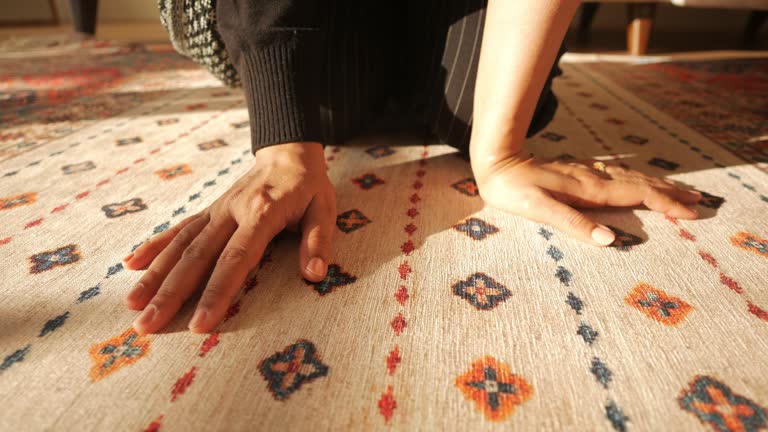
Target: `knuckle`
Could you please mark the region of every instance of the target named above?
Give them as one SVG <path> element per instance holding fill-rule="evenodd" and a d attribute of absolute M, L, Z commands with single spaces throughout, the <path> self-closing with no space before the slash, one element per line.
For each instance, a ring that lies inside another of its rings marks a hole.
<path fill-rule="evenodd" d="M 585 217 L 579 212 L 574 211 L 572 212 L 568 212 L 563 215 L 564 221 L 567 227 L 576 228 L 582 225 L 585 219 Z"/>
<path fill-rule="evenodd" d="M 261 187 L 256 190 L 253 199 L 252 197 L 252 202 L 257 205 L 264 207 L 270 206 L 276 202 L 275 198 L 270 193 L 269 188 L 265 187 Z"/>
<path fill-rule="evenodd" d="M 200 307 L 210 310 L 215 310 L 220 304 L 228 305 L 231 301 L 233 295 L 228 292 L 223 286 L 216 284 L 210 284 L 206 287 L 204 295 L 200 302 Z"/>
<path fill-rule="evenodd" d="M 219 258 L 219 262 L 226 263 L 232 263 L 241 262 L 247 259 L 249 255 L 248 248 L 241 246 L 228 246 L 221 253 Z"/>
<path fill-rule="evenodd" d="M 175 237 L 173 242 L 177 245 L 184 245 L 188 244 L 192 242 L 196 236 L 193 231 L 185 227 Z"/>
<path fill-rule="evenodd" d="M 165 275 L 158 271 L 157 269 L 150 267 L 144 273 L 139 282 L 143 284 L 148 287 L 156 285 L 160 283 L 165 279 Z"/>
<path fill-rule="evenodd" d="M 596 175 L 590 175 L 581 179 L 582 185 L 588 190 L 597 190 L 602 189 L 605 185 L 605 180 L 601 178 Z"/>
<path fill-rule="evenodd" d="M 190 261 L 197 261 L 201 260 L 205 257 L 206 253 L 206 247 L 202 244 L 197 242 L 193 242 L 188 246 L 186 247 L 182 254 L 183 259 Z"/>
<path fill-rule="evenodd" d="M 635 187 L 645 195 L 650 196 L 656 193 L 656 191 L 652 185 L 648 182 L 644 180 L 642 180 L 635 184 Z"/>
<path fill-rule="evenodd" d="M 179 297 L 179 293 L 175 290 L 166 288 L 158 291 L 150 302 L 159 308 L 165 306 L 173 305 L 181 302 Z"/>
<path fill-rule="evenodd" d="M 230 212 L 228 207 L 224 205 L 213 205 L 210 210 L 210 223 L 215 227 L 221 226 L 224 222 L 230 218 Z"/>

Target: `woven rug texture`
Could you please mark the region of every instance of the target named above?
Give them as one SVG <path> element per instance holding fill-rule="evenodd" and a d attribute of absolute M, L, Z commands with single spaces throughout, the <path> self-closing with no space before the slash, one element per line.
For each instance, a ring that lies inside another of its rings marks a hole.
<path fill-rule="evenodd" d="M 644 65 L 594 64 L 563 60 L 564 75 L 553 84 L 561 104 L 553 124 L 529 141 L 529 149 L 542 158 L 596 158 L 674 180 L 704 192 L 699 221 L 676 220 L 642 208 L 592 210 L 587 213 L 619 234 L 615 247 L 596 248 L 571 239 L 556 230 L 483 206 L 468 163 L 448 147 L 395 136 L 369 137 L 326 149 L 328 168 L 338 194 L 337 232 L 328 278 L 312 285 L 298 276 L 297 235 L 281 234 L 250 274 L 226 319 L 213 334 L 197 335 L 186 330 L 194 305 L 190 302 L 160 335 L 139 336 L 130 329 L 136 313 L 125 308 L 124 298 L 141 273 L 125 270 L 119 261 L 141 242 L 210 204 L 251 166 L 247 109 L 240 91 L 224 88 L 205 71 L 164 47 L 50 38 L 5 42 L 0 52 L 0 430 L 116 430 L 120 431 L 279 430 L 768 431 L 768 177 L 766 166 L 766 60 L 735 68 L 721 62 Z"/>

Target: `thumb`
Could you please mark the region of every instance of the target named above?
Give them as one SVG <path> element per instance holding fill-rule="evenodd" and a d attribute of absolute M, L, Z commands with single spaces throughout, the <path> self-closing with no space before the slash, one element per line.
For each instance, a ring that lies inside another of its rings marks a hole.
<path fill-rule="evenodd" d="M 608 227 L 596 223 L 579 211 L 545 194 L 535 210 L 539 215 L 535 219 L 540 222 L 548 224 L 567 234 L 572 237 L 591 244 L 599 246 L 609 246 L 615 239 L 615 235 Z"/>
<path fill-rule="evenodd" d="M 302 220 L 302 236 L 299 253 L 299 263 L 302 276 L 308 280 L 318 282 L 324 279 L 326 275 L 328 263 L 330 257 L 335 224 L 336 207 L 334 201 L 319 194 L 313 198 L 308 207 Z"/>

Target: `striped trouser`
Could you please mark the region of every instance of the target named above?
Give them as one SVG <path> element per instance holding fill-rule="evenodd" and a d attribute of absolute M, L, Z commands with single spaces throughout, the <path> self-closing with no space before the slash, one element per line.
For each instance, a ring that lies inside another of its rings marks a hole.
<path fill-rule="evenodd" d="M 475 84 L 486 9 L 485 0 L 406 1 L 396 7 L 371 6 L 370 2 L 357 2 L 358 6 L 345 5 L 329 11 L 329 36 L 326 57 L 327 90 L 321 100 L 326 143 L 339 144 L 357 135 L 372 132 L 408 130 L 424 134 L 431 142 L 448 144 L 466 153 L 469 145 Z M 528 135 L 533 135 L 545 127 L 551 120 L 557 107 L 557 101 L 551 90 L 552 79 L 561 73 L 556 61 L 538 101 Z M 345 26 L 334 25 L 334 20 L 343 20 Z"/>

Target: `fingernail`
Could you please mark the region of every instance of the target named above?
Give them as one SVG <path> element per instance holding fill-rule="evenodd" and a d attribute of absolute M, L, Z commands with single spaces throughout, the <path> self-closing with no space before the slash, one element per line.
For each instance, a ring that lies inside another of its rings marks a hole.
<path fill-rule="evenodd" d="M 137 298 L 141 293 L 144 289 L 145 287 L 143 283 L 139 282 L 132 288 L 127 297 L 128 301 L 133 301 L 137 299 Z"/>
<path fill-rule="evenodd" d="M 601 225 L 599 225 L 592 231 L 591 235 L 594 241 L 601 245 L 610 245 L 614 241 L 615 237 L 614 233 L 606 227 Z"/>
<path fill-rule="evenodd" d="M 197 309 L 194 314 L 189 324 L 189 329 L 193 330 L 198 329 L 204 326 L 205 322 L 208 312 L 204 309 Z"/>
<path fill-rule="evenodd" d="M 692 193 L 694 195 L 698 196 L 702 196 L 702 193 L 699 191 L 695 190 L 691 190 L 690 193 Z"/>
<path fill-rule="evenodd" d="M 132 252 L 122 259 L 123 262 L 127 262 L 128 261 L 134 256 L 134 253 Z"/>
<path fill-rule="evenodd" d="M 157 307 L 152 304 L 148 304 L 145 308 L 141 314 L 137 318 L 134 322 L 134 327 L 138 326 L 142 327 L 146 326 L 151 323 L 155 316 L 157 312 Z"/>
<path fill-rule="evenodd" d="M 325 274 L 326 268 L 325 264 L 321 258 L 315 257 L 310 260 L 306 268 L 307 271 L 322 278 Z"/>

